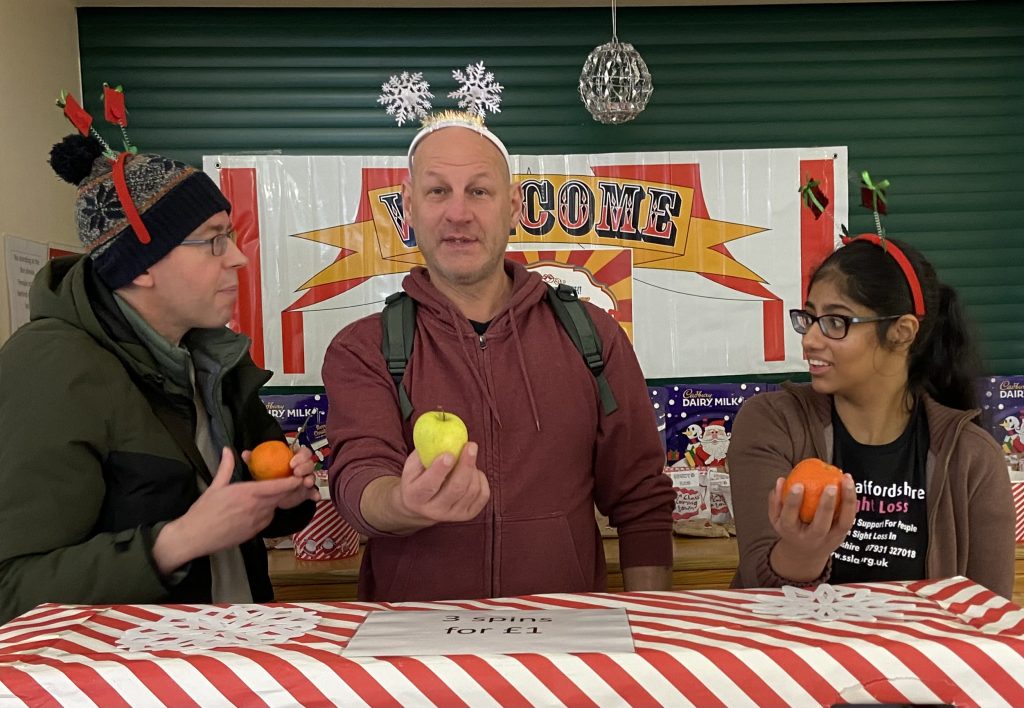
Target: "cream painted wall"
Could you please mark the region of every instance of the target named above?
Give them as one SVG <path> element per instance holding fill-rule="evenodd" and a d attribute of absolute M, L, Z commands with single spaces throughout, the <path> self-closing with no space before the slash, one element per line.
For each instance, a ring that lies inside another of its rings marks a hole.
<path fill-rule="evenodd" d="M 74 188 L 56 177 L 46 162 L 50 146 L 74 130 L 53 103 L 62 87 L 81 97 L 77 25 L 74 0 L 0 0 L 0 235 L 9 234 L 44 243 L 77 243 L 72 215 Z M 0 268 L 0 343 L 10 335 L 10 323 L 6 266 Z"/>

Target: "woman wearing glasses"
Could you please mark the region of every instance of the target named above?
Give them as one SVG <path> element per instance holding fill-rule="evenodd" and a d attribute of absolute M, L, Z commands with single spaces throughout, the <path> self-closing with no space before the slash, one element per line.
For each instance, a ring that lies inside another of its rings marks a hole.
<path fill-rule="evenodd" d="M 732 433 L 729 460 L 740 560 L 734 586 L 751 587 L 917 579 L 963 575 L 1008 598 L 1013 586 L 1014 514 L 1004 456 L 992 437 L 975 424 L 974 378 L 977 355 L 956 291 L 939 281 L 931 264 L 916 250 L 897 241 L 862 234 L 834 252 L 813 275 L 804 309 L 790 311 L 793 327 L 800 334 L 811 377 L 810 385 L 785 384 L 783 390 L 754 397 L 739 411 Z M 797 517 L 804 489 L 798 484 L 783 498 L 782 480 L 796 463 L 812 456 L 833 463 L 845 471 L 838 505 L 836 487 L 826 488 L 811 524 Z"/>

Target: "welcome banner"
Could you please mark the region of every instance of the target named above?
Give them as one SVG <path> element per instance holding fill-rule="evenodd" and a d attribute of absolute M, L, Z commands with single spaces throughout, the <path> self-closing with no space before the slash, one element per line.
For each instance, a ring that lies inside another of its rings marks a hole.
<path fill-rule="evenodd" d="M 803 369 L 799 337 L 789 328 L 787 310 L 802 305 L 809 273 L 834 247 L 841 224 L 847 223 L 847 155 L 844 147 L 759 150 L 512 156 L 513 170 L 525 193 L 524 215 L 510 237 L 509 251 L 526 251 L 519 261 L 586 275 L 586 281 L 606 295 L 599 298 L 631 334 L 641 364 L 648 379 L 788 372 Z M 268 385 L 319 385 L 322 356 L 334 335 L 348 323 L 382 309 L 384 297 L 400 289 L 403 275 L 424 261 L 402 212 L 401 184 L 407 170 L 405 157 L 361 156 L 230 156 L 207 156 L 203 163 L 234 205 L 233 219 L 241 248 L 249 258 L 234 327 L 253 337 L 253 359 L 276 373 Z M 813 210 L 806 202 L 800 187 L 816 180 Z M 622 270 L 622 250 L 631 258 L 631 269 Z M 622 272 L 631 272 L 631 289 L 622 285 Z M 600 274 L 604 264 L 614 264 L 614 273 Z M 567 280 L 549 272 L 548 280 Z"/>

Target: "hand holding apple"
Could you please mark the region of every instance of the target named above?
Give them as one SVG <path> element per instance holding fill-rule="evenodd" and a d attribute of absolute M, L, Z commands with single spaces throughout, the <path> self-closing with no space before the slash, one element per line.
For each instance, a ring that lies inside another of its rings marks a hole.
<path fill-rule="evenodd" d="M 408 533 L 437 523 L 466 521 L 475 518 L 488 503 L 490 492 L 486 475 L 476 467 L 479 445 L 469 441 L 465 424 L 455 414 L 440 410 L 422 414 L 414 424 L 413 435 L 415 449 L 408 457 L 397 481 L 384 480 L 379 488 L 369 496 L 381 499 L 381 504 L 370 503 L 363 506 L 364 515 L 375 510 L 387 510 L 376 517 L 377 528 Z"/>
<path fill-rule="evenodd" d="M 432 412 L 421 415 L 415 423 L 413 434 L 415 448 L 406 459 L 400 476 L 384 475 L 366 485 L 360 504 L 360 510 L 367 522 L 376 529 L 392 533 L 406 534 L 440 523 L 473 520 L 485 507 L 491 494 L 486 475 L 477 466 L 478 444 L 469 441 L 465 425 L 454 414 Z"/>
<path fill-rule="evenodd" d="M 407 459 L 399 483 L 392 489 L 392 503 L 397 515 L 404 520 L 404 530 L 412 530 L 443 522 L 458 522 L 471 520 L 479 514 L 487 504 L 490 494 L 489 484 L 485 474 L 476 465 L 479 446 L 472 441 L 464 445 L 460 455 L 451 462 L 446 455 L 441 455 L 428 467 L 424 467 L 419 457 L 419 452 L 414 450 Z"/>
<path fill-rule="evenodd" d="M 438 407 L 438 411 L 429 411 L 419 416 L 414 425 L 413 438 L 416 450 L 424 467 L 429 467 L 437 457 L 446 452 L 450 452 L 457 461 L 464 446 L 468 440 L 468 431 L 463 421 L 455 414 Z"/>

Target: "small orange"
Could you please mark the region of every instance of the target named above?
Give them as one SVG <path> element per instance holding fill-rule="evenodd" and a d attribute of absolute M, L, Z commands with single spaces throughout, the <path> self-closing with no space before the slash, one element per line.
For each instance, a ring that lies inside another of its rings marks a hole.
<path fill-rule="evenodd" d="M 252 450 L 248 466 L 254 479 L 262 480 L 287 477 L 291 474 L 290 461 L 293 456 L 292 450 L 284 442 L 273 440 L 261 443 Z"/>
<path fill-rule="evenodd" d="M 843 471 L 837 467 L 817 458 L 808 458 L 800 462 L 791 470 L 783 486 L 783 498 L 787 497 L 791 487 L 798 482 L 805 486 L 799 516 L 802 522 L 809 523 L 813 520 L 822 494 L 825 488 L 830 485 L 836 485 L 837 493 L 834 519 L 839 515 L 842 492 Z"/>

